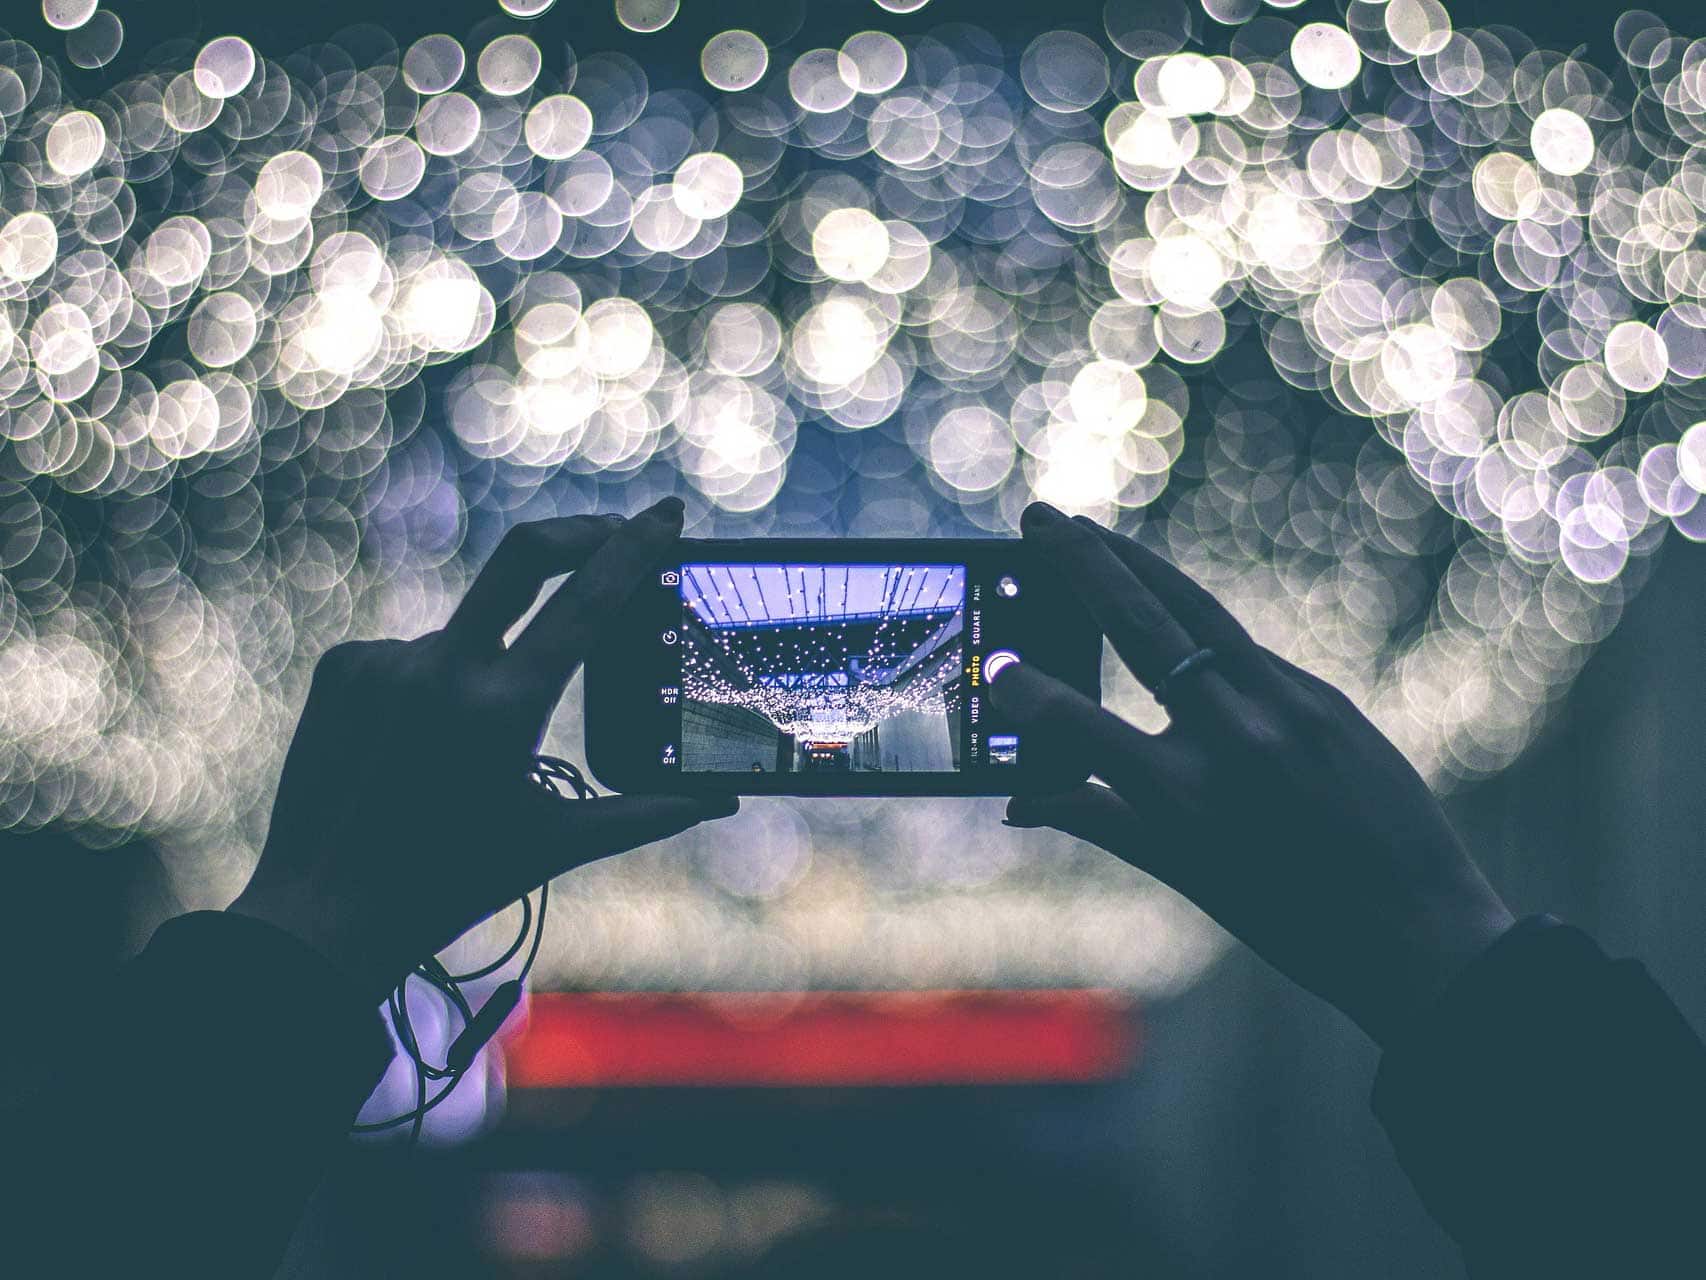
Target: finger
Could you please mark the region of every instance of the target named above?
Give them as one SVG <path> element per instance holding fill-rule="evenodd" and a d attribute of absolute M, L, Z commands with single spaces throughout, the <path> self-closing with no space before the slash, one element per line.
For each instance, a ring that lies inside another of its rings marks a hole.
<path fill-rule="evenodd" d="M 1185 626 L 1191 634 L 1216 652 L 1218 666 L 1229 675 L 1235 687 L 1259 699 L 1289 696 L 1299 685 L 1332 689 L 1331 685 L 1256 642 L 1234 615 L 1222 605 L 1214 595 L 1160 555 L 1131 538 L 1091 524 L 1115 552 Z"/>
<path fill-rule="evenodd" d="M 1025 511 L 1024 537 L 1043 548 L 1077 589 L 1085 607 L 1127 665 L 1146 687 L 1153 688 L 1177 663 L 1201 647 L 1160 602 L 1088 525 L 1071 520 L 1045 504 L 1035 504 Z"/>
<path fill-rule="evenodd" d="M 595 860 L 674 836 L 703 822 L 735 814 L 740 804 L 734 796 L 694 797 L 667 795 L 621 795 L 582 800 L 563 800 L 534 789 L 528 815 L 531 835 L 518 857 L 519 886 L 513 890 L 517 895 L 562 873 Z"/>
<path fill-rule="evenodd" d="M 1175 805 L 1135 806 L 1107 787 L 1089 783 L 1072 790 L 1048 796 L 1018 796 L 1009 801 L 1006 824 L 1021 829 L 1050 828 L 1107 850 L 1130 864 L 1184 891 L 1180 878 L 1190 876 L 1182 842 L 1179 838 L 1181 815 Z"/>
<path fill-rule="evenodd" d="M 477 576 L 444 629 L 456 644 L 471 648 L 502 649 L 504 635 L 527 612 L 546 580 L 580 568 L 623 522 L 619 515 L 565 517 L 527 522 L 509 528 Z"/>
<path fill-rule="evenodd" d="M 1204 647 L 1170 612 L 1165 605 L 1104 541 L 1092 523 L 1070 520 L 1054 509 L 1039 503 L 1026 509 L 1023 525 L 1024 536 L 1042 549 L 1052 563 L 1058 564 L 1100 629 L 1138 680 L 1153 693 L 1182 661 Z M 1196 671 L 1176 690 L 1168 690 L 1169 704 L 1206 707 L 1224 722 L 1237 722 L 1243 710 L 1225 679 L 1211 667 Z"/>
<path fill-rule="evenodd" d="M 989 695 L 996 708 L 1025 732 L 1042 738 L 1045 753 L 1107 780 L 1130 799 L 1158 794 L 1183 794 L 1194 785 L 1190 761 L 1182 745 L 1166 737 L 1147 734 L 1097 704 L 1077 690 L 1025 663 L 1007 667 L 989 687 Z"/>
<path fill-rule="evenodd" d="M 1044 796 L 1014 796 L 1007 806 L 1005 825 L 1026 829 L 1045 827 L 1059 830 L 1126 858 L 1133 844 L 1138 822 L 1136 811 L 1114 791 L 1106 785 L 1087 783 L 1070 791 Z"/>
<path fill-rule="evenodd" d="M 1115 554 L 1199 643 L 1216 649 L 1218 655 L 1234 660 L 1261 650 L 1243 626 L 1209 591 L 1164 558 L 1132 538 L 1086 521 L 1086 526 L 1094 530 Z"/>
<path fill-rule="evenodd" d="M 371 722 L 374 712 L 371 703 L 360 696 L 360 680 L 369 663 L 383 660 L 405 644 L 395 640 L 346 641 L 322 653 L 312 675 L 308 696 L 286 754 L 275 799 L 268 839 L 288 843 L 310 838 L 341 821 L 344 808 L 359 802 L 350 785 L 359 781 L 365 760 L 359 745 L 362 740 L 359 730 Z M 337 812 L 329 812 L 326 805 L 334 802 L 341 806 Z"/>
<path fill-rule="evenodd" d="M 680 535 L 684 508 L 680 500 L 670 496 L 621 526 L 592 554 L 583 567 L 553 593 L 510 648 L 517 661 L 557 689 L 564 686 L 583 659 L 600 628 L 619 613 L 647 573 L 657 568 Z"/>

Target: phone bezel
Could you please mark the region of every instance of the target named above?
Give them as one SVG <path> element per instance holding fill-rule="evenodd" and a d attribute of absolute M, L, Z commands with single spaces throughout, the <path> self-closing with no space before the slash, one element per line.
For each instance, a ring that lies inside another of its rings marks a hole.
<path fill-rule="evenodd" d="M 626 660 L 636 645 L 653 643 L 639 606 L 633 604 L 619 614 L 585 664 L 585 759 L 599 784 L 622 793 L 718 794 L 865 797 L 920 796 L 995 796 L 1062 791 L 1085 781 L 1085 771 L 1072 769 L 1055 753 L 1023 754 L 1014 767 L 919 773 L 731 773 L 689 772 L 656 763 L 654 741 L 635 730 L 636 718 L 623 711 L 655 696 L 655 672 Z M 756 539 L 683 539 L 674 553 L 653 570 L 660 573 L 677 564 L 706 561 L 773 563 L 966 563 L 969 567 L 991 556 L 1030 566 L 1020 571 L 1038 608 L 1047 608 L 1052 624 L 1046 637 L 1032 637 L 1025 659 L 1099 701 L 1102 639 L 1088 615 L 1036 561 L 1034 550 L 1018 539 L 978 538 L 904 539 L 760 538 Z"/>

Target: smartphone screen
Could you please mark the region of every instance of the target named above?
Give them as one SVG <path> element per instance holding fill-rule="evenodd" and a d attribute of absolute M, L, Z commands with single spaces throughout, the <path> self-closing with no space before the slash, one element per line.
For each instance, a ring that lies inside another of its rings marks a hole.
<path fill-rule="evenodd" d="M 615 712 L 594 694 L 607 663 L 589 671 L 589 748 L 596 773 L 650 774 L 654 786 L 667 786 L 670 776 L 752 793 L 858 794 L 907 793 L 1006 793 L 1032 772 L 1024 734 L 988 701 L 987 683 L 1009 664 L 1039 658 L 1083 676 L 1084 654 L 1100 644 L 1084 624 L 1074 625 L 1018 542 L 836 543 L 801 544 L 685 543 L 682 562 L 662 567 L 636 603 L 620 661 L 632 689 L 636 666 L 646 670 L 645 684 L 628 695 L 624 729 L 599 731 Z M 620 749 L 600 738 L 621 737 Z"/>
<path fill-rule="evenodd" d="M 823 564 L 693 563 L 680 569 L 680 768 L 690 772 L 937 772 L 972 766 L 988 756 L 986 736 L 976 732 L 969 679 L 965 564 Z"/>

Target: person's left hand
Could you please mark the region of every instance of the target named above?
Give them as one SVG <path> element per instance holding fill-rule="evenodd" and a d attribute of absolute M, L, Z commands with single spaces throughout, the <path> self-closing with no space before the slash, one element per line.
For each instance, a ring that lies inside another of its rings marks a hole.
<path fill-rule="evenodd" d="M 575 801 L 556 799 L 527 778 L 529 767 L 555 705 L 598 634 L 680 535 L 682 506 L 667 498 L 628 522 L 613 516 L 554 519 L 519 525 L 508 533 L 443 629 L 411 641 L 389 640 L 340 644 L 322 656 L 284 767 L 268 838 L 255 874 L 229 910 L 267 920 L 304 940 L 346 970 L 376 1003 L 417 964 L 528 890 L 575 866 L 669 836 L 738 808 L 733 797 L 621 796 Z M 576 569 L 508 648 L 504 636 L 528 610 L 546 580 Z"/>

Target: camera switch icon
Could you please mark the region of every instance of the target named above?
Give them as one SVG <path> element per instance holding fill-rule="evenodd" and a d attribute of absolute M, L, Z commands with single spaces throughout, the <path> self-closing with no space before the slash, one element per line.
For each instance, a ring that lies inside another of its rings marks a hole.
<path fill-rule="evenodd" d="M 680 585 L 680 575 L 678 571 L 672 570 L 666 570 L 661 573 L 660 578 L 660 585 L 667 587 L 673 587 Z"/>

